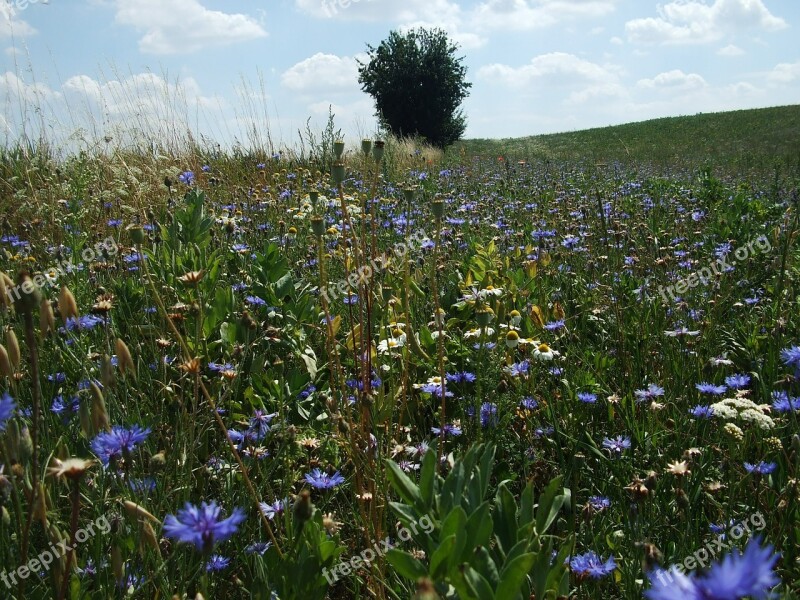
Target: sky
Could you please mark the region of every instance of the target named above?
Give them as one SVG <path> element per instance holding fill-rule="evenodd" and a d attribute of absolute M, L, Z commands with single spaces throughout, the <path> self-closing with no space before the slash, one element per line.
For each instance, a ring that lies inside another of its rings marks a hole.
<path fill-rule="evenodd" d="M 372 99 L 358 85 L 358 60 L 366 60 L 367 45 L 377 46 L 391 31 L 423 26 L 442 28 L 458 46 L 472 87 L 463 107 L 467 120 L 466 138 L 505 138 L 582 129 L 660 117 L 800 103 L 800 2 L 793 0 L 497 0 L 183 0 L 0 0 L 0 141 L 45 136 L 50 142 L 88 147 L 114 140 L 181 138 L 189 130 L 196 140 L 222 144 L 296 146 L 308 128 L 318 138 L 330 113 L 350 144 L 377 132 Z"/>

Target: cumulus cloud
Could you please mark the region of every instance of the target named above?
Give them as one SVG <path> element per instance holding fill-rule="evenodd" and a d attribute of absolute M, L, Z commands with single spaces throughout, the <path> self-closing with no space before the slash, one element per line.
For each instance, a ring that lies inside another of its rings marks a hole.
<path fill-rule="evenodd" d="M 333 54 L 317 53 L 312 56 L 297 63 L 284 72 L 281 76 L 281 84 L 290 90 L 303 92 L 318 91 L 337 91 L 356 90 L 360 89 L 358 82 L 358 65 L 356 57 L 341 57 Z M 365 55 L 359 55 L 358 59 L 365 60 Z"/>
<path fill-rule="evenodd" d="M 535 81 L 544 80 L 551 85 L 568 85 L 572 83 L 590 81 L 606 83 L 617 79 L 616 67 L 603 66 L 586 60 L 572 54 L 560 52 L 555 52 L 535 56 L 529 64 L 518 67 L 495 63 L 481 67 L 478 71 L 478 77 L 494 80 L 513 87 L 524 87 Z"/>
<path fill-rule="evenodd" d="M 296 6 L 302 11 L 314 18 L 350 20 L 388 20 L 403 23 L 418 21 L 424 21 L 441 24 L 454 23 L 460 20 L 461 9 L 457 2 L 451 2 L 447 0 L 295 0 Z"/>
<path fill-rule="evenodd" d="M 163 55 L 189 53 L 214 47 L 243 42 L 265 37 L 267 33 L 257 21 L 247 15 L 228 13 L 208 9 L 200 4 L 199 0 L 171 0 L 167 2 L 160 0 L 116 0 L 116 22 L 131 27 L 143 33 L 139 41 L 139 48 L 143 53 Z"/>
<path fill-rule="evenodd" d="M 473 26 L 480 28 L 526 30 L 546 28 L 561 22 L 581 18 L 596 18 L 605 16 L 614 11 L 619 0 L 487 0 L 476 7 L 472 15 Z"/>
<path fill-rule="evenodd" d="M 30 35 L 37 31 L 23 20 L 17 17 L 19 12 L 13 4 L 5 0 L 0 0 L 0 38 L 11 37 L 11 36 L 22 37 Z"/>
<path fill-rule="evenodd" d="M 721 48 L 717 52 L 718 55 L 728 57 L 736 57 L 745 54 L 744 50 L 733 44 L 730 44 L 726 46 Z"/>
<path fill-rule="evenodd" d="M 626 23 L 625 27 L 629 40 L 633 42 L 651 44 L 699 44 L 713 42 L 723 38 L 728 34 L 751 29 L 766 31 L 774 31 L 786 28 L 787 24 L 785 20 L 772 14 L 761 0 L 716 0 L 711 4 L 695 0 L 676 0 L 658 7 L 659 16 L 631 20 Z"/>
<path fill-rule="evenodd" d="M 782 84 L 788 84 L 800 79 L 800 60 L 793 63 L 781 63 L 777 65 L 768 73 L 767 78 L 771 83 Z"/>
<path fill-rule="evenodd" d="M 707 84 L 703 77 L 695 73 L 686 74 L 679 68 L 656 75 L 653 79 L 642 79 L 637 82 L 637 87 L 648 89 L 664 89 L 680 91 L 694 90 L 706 87 Z"/>

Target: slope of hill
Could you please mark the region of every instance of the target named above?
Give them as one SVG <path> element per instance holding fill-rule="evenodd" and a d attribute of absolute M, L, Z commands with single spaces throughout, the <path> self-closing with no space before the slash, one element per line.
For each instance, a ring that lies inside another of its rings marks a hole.
<path fill-rule="evenodd" d="M 572 132 L 495 140 L 479 139 L 464 140 L 455 146 L 454 150 L 468 154 L 504 154 L 515 159 L 583 160 L 591 162 L 623 161 L 675 167 L 702 162 L 743 170 L 756 170 L 773 169 L 776 165 L 796 167 L 800 164 L 800 105 L 663 118 L 620 125 Z"/>

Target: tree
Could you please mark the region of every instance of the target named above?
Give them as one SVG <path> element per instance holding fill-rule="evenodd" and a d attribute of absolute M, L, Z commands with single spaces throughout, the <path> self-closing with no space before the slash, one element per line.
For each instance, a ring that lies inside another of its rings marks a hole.
<path fill-rule="evenodd" d="M 369 62 L 359 62 L 359 81 L 363 90 L 372 96 L 375 101 L 378 116 L 391 132 L 399 136 L 419 135 L 435 146 L 444 147 L 459 139 L 466 129 L 466 120 L 459 106 L 472 84 L 465 81 L 466 67 L 461 64 L 463 57 L 455 57 L 458 47 L 450 42 L 445 32 L 439 29 L 431 30 L 421 28 L 411 30 L 404 34 L 394 31 L 376 48 L 368 45 Z"/>

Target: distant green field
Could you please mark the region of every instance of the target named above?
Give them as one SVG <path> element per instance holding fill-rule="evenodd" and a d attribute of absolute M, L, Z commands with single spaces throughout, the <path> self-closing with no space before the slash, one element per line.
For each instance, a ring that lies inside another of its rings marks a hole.
<path fill-rule="evenodd" d="M 454 151 L 469 154 L 503 154 L 515 159 L 544 159 L 595 162 L 617 161 L 649 164 L 660 167 L 674 167 L 705 162 L 728 167 L 740 171 L 771 171 L 777 166 L 796 168 L 800 162 L 800 105 L 665 118 L 580 131 L 518 138 L 465 140 L 456 145 Z"/>

